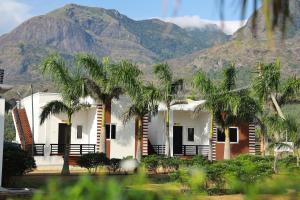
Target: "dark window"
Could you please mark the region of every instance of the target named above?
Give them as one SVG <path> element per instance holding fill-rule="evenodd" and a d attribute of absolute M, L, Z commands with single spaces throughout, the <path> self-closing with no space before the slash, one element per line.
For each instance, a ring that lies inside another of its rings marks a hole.
<path fill-rule="evenodd" d="M 225 135 L 224 131 L 223 131 L 219 129 L 217 129 L 217 141 L 220 142 L 225 142 Z"/>
<path fill-rule="evenodd" d="M 106 139 L 116 139 L 116 125 L 112 124 L 107 124 L 106 127 Z"/>
<path fill-rule="evenodd" d="M 80 125 L 78 126 L 77 127 L 77 139 L 82 139 L 82 126 Z"/>
<path fill-rule="evenodd" d="M 110 139 L 110 124 L 106 124 L 106 132 L 105 130 L 106 134 L 106 139 Z"/>
<path fill-rule="evenodd" d="M 238 138 L 237 134 L 238 134 L 237 128 L 231 128 L 229 129 L 230 133 L 230 142 L 236 142 L 234 143 L 238 142 Z"/>
<path fill-rule="evenodd" d="M 188 128 L 188 141 L 194 141 L 194 128 Z"/>
<path fill-rule="evenodd" d="M 111 139 L 116 139 L 116 125 L 111 125 Z"/>
<path fill-rule="evenodd" d="M 234 127 L 230 128 L 229 129 L 229 133 L 230 141 L 231 143 L 235 143 L 238 142 L 238 129 Z M 223 131 L 219 129 L 217 129 L 217 141 L 220 142 L 225 142 L 225 135 L 224 131 Z"/>

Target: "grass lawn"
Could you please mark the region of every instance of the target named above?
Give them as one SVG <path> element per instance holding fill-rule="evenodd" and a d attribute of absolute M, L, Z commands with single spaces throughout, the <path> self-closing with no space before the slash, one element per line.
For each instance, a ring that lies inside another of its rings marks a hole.
<path fill-rule="evenodd" d="M 74 184 L 79 178 L 81 174 L 74 174 L 67 176 L 62 176 L 59 174 L 31 174 L 27 175 L 18 177 L 14 177 L 10 187 L 19 188 L 28 188 L 43 189 L 47 184 L 48 180 L 54 179 L 66 186 Z M 168 175 L 162 174 L 156 175 L 149 175 L 149 183 L 141 185 L 132 185 L 132 188 L 137 189 L 153 191 L 153 192 L 158 191 L 165 191 L 176 195 L 178 193 L 184 192 L 184 187 L 180 184 L 175 182 L 171 182 Z M 244 196 L 240 194 L 229 195 L 207 196 L 202 196 L 198 194 L 194 194 L 194 199 L 222 200 L 243 200 Z M 105 181 L 110 178 L 113 178 L 121 182 L 126 178 L 131 175 L 96 175 L 91 177 L 95 180 L 99 178 Z M 259 199 L 265 200 L 263 199 L 286 200 L 291 198 L 287 195 L 283 196 L 276 196 L 264 195 Z"/>

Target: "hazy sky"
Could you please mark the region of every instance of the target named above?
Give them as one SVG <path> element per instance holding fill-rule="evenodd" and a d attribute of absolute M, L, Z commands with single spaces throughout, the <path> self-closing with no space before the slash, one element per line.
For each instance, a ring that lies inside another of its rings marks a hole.
<path fill-rule="evenodd" d="M 66 4 L 71 3 L 96 7 L 100 7 L 112 9 L 115 9 L 131 18 L 138 20 L 140 19 L 159 18 L 176 23 L 181 26 L 186 27 L 200 27 L 207 23 L 214 23 L 220 26 L 219 8 L 218 4 L 219 0 L 0 0 L 0 11 L 1 15 L 0 20 L 0 35 L 8 32 L 27 19 L 33 16 L 41 15 L 63 6 Z M 241 26 L 240 18 L 241 20 L 241 15 L 239 7 L 240 0 L 225 0 L 225 25 L 224 32 L 231 33 Z M 246 19 L 250 16 L 253 10 L 252 5 L 248 5 L 246 15 Z"/>

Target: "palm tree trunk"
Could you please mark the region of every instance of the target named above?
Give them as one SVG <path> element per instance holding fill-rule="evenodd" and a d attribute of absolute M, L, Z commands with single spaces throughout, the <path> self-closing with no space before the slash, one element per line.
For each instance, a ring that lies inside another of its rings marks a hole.
<path fill-rule="evenodd" d="M 277 173 L 277 167 L 278 153 L 276 152 L 274 152 L 274 156 L 273 167 L 274 173 Z"/>
<path fill-rule="evenodd" d="M 138 136 L 137 145 L 136 154 L 136 158 L 138 162 L 141 162 L 142 152 L 141 146 L 142 130 L 142 119 L 140 118 L 136 121 L 138 121 Z"/>
<path fill-rule="evenodd" d="M 105 147 L 106 145 L 106 105 L 104 102 L 102 105 L 102 133 L 100 135 L 100 139 L 99 150 L 101 153 L 105 153 L 106 151 Z"/>
<path fill-rule="evenodd" d="M 70 174 L 69 163 L 70 144 L 71 128 L 71 123 L 68 123 L 68 125 L 65 130 L 65 142 L 66 140 L 65 144 L 64 153 L 64 158 L 63 167 L 61 173 L 63 175 L 68 175 Z"/>
<path fill-rule="evenodd" d="M 170 124 L 170 108 L 171 107 L 167 106 L 166 121 L 166 150 L 165 154 L 166 152 L 166 157 L 170 157 L 170 139 L 169 132 L 170 126 L 169 128 Z"/>
<path fill-rule="evenodd" d="M 299 163 L 300 159 L 299 158 L 299 149 L 297 147 L 296 152 L 296 156 L 297 162 L 296 160 L 297 163 L 296 164 L 298 168 L 300 166 Z"/>
<path fill-rule="evenodd" d="M 230 160 L 231 153 L 230 144 L 229 129 L 230 128 L 225 128 L 225 137 L 224 152 L 224 160 Z"/>
<path fill-rule="evenodd" d="M 265 149 L 266 151 L 265 144 L 265 134 L 264 130 L 261 130 L 261 138 L 260 142 L 261 144 L 260 146 L 261 154 L 264 158 L 265 156 Z"/>

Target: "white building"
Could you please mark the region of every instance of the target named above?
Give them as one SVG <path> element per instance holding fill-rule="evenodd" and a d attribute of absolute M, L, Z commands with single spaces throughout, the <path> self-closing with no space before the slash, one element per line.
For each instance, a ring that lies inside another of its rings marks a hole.
<path fill-rule="evenodd" d="M 64 128 L 66 125 L 66 116 L 62 114 L 51 116 L 41 125 L 40 122 L 40 115 L 44 106 L 51 101 L 56 100 L 61 100 L 60 94 L 55 93 L 36 93 L 32 96 L 29 96 L 21 100 L 19 109 L 14 109 L 13 114 L 15 124 L 17 132 L 16 138 L 23 148 L 31 148 L 34 143 L 36 166 L 61 166 L 63 162 L 62 156 L 63 146 L 65 142 L 64 134 Z M 202 154 L 207 156 L 208 152 L 210 121 L 210 117 L 208 113 L 204 112 L 195 117 L 193 111 L 197 105 L 204 103 L 204 101 L 189 101 L 185 104 L 172 106 L 170 120 L 170 145 L 171 155 L 191 155 Z M 108 158 L 123 158 L 129 156 L 135 157 L 136 145 L 136 128 L 134 119 L 123 125 L 123 114 L 130 105 L 130 98 L 123 96 L 118 100 L 113 100 L 105 113 L 107 122 L 106 129 L 106 153 Z M 101 132 L 102 106 L 89 97 L 83 100 L 90 104 L 90 107 L 75 113 L 72 118 L 71 137 L 71 146 L 70 155 L 74 157 L 90 152 L 97 152 L 99 145 L 99 139 Z M 146 116 L 143 121 L 143 134 L 142 151 L 144 156 L 151 153 L 164 154 L 166 141 L 165 132 L 165 117 L 166 109 L 160 104 L 158 114 L 150 119 Z M 32 99 L 33 101 L 33 113 L 32 110 Z"/>

